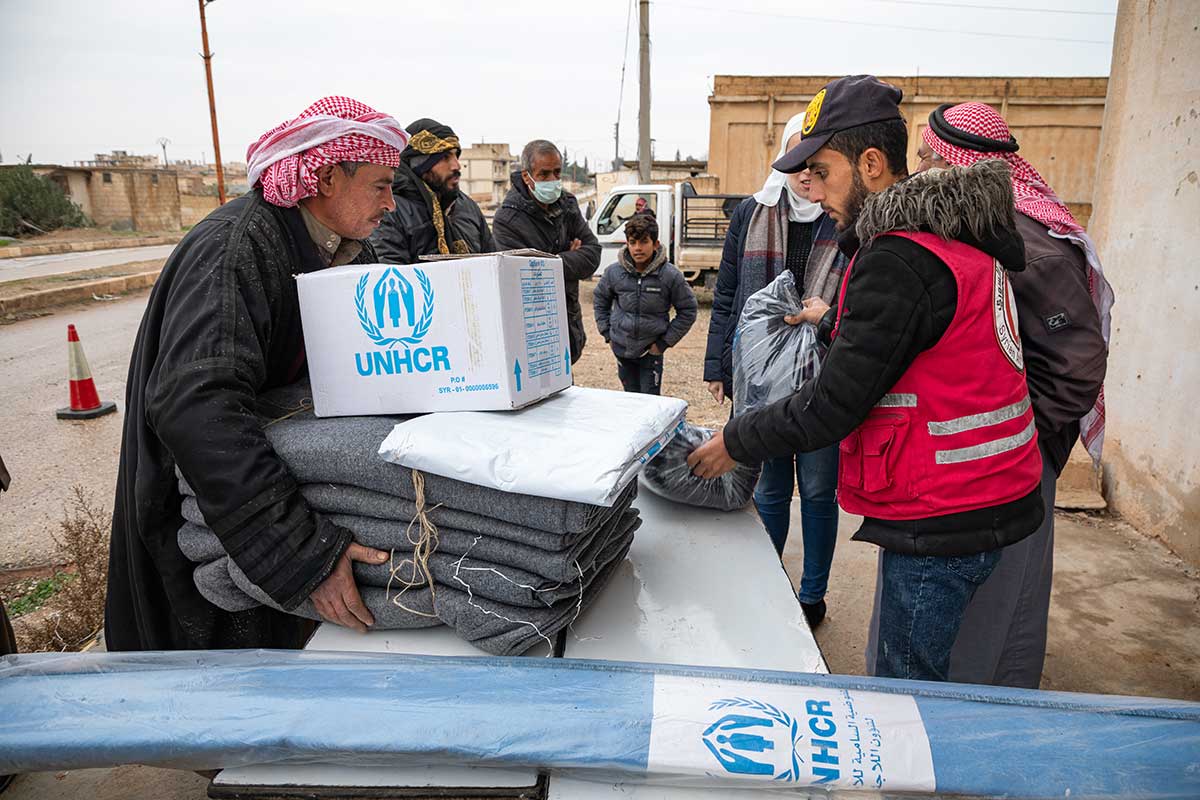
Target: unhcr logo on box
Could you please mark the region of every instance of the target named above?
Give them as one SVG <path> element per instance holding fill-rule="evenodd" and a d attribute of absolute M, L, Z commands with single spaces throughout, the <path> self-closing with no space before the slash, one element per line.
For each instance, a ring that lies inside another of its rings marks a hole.
<path fill-rule="evenodd" d="M 380 350 L 355 353 L 356 369 L 361 376 L 421 373 L 451 369 L 448 348 L 441 346 L 427 347 L 419 346 L 430 330 L 434 313 L 434 293 L 431 282 L 423 270 L 414 269 L 420 296 L 418 316 L 418 293 L 400 270 L 391 267 L 384 270 L 371 288 L 369 299 L 367 292 L 371 277 L 371 272 L 364 273 L 356 285 L 355 302 L 359 324 L 366 335 Z"/>

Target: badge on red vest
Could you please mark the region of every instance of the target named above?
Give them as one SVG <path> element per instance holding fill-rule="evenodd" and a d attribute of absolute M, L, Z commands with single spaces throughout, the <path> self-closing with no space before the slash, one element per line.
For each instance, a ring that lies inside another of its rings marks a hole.
<path fill-rule="evenodd" d="M 1022 346 L 1019 336 L 1017 305 L 1012 287 L 1005 270 L 998 260 L 993 259 L 993 293 L 992 306 L 996 338 L 1000 348 L 1009 362 L 1019 373 L 1024 371 Z"/>

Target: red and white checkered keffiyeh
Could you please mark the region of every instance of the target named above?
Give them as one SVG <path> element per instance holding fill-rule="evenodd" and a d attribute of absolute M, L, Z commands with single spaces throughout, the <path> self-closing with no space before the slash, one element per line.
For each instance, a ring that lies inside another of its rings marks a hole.
<path fill-rule="evenodd" d="M 317 171 L 320 167 L 347 161 L 372 163 L 390 167 L 399 167 L 401 151 L 407 146 L 409 135 L 395 119 L 351 98 L 331 95 L 321 99 L 292 119 L 267 132 L 247 149 L 247 179 L 251 186 L 261 183 L 265 199 L 276 206 L 294 207 L 300 200 L 317 194 Z"/>
<path fill-rule="evenodd" d="M 1029 162 L 1015 153 L 974 151 L 951 144 L 940 138 L 930 125 L 922 133 L 925 144 L 952 166 L 968 166 L 980 160 L 1001 159 L 1010 166 L 1016 210 L 1046 225 L 1051 235 L 1066 239 L 1084 251 L 1089 269 L 1088 276 L 1089 293 L 1101 319 L 1102 333 L 1107 344 L 1110 338 L 1111 324 L 1111 309 L 1114 303 L 1114 292 L 1105 277 L 1093 242 L 1068 209 Z M 945 109 L 944 118 L 954 128 L 993 140 L 1007 141 L 1012 133 L 1004 120 L 991 106 L 980 103 L 964 103 Z M 1081 419 L 1081 439 L 1094 460 L 1099 463 L 1102 451 L 1105 423 L 1104 391 L 1102 387 L 1093 409 Z"/>

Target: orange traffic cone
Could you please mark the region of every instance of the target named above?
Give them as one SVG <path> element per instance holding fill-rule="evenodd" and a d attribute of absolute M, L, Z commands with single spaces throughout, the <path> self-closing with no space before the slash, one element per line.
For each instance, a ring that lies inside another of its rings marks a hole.
<path fill-rule="evenodd" d="M 71 419 L 76 420 L 96 418 L 116 411 L 116 404 L 110 401 L 102 402 L 98 395 L 86 357 L 74 324 L 68 324 L 68 350 L 70 397 L 70 407 L 57 410 L 56 415 L 59 419 Z"/>

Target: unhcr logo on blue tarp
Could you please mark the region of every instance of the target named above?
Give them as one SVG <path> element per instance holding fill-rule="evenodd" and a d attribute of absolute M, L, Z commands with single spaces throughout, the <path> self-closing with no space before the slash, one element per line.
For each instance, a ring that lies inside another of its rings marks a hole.
<path fill-rule="evenodd" d="M 448 349 L 444 346 L 418 347 L 430 331 L 434 314 L 434 290 L 426 273 L 418 268 L 413 270 L 418 284 L 419 294 L 405 275 L 393 266 L 386 269 L 371 286 L 371 272 L 364 273 L 356 285 L 355 302 L 359 324 L 374 346 L 385 350 L 355 353 L 356 369 L 361 376 L 450 370 Z M 403 346 L 403 352 L 394 348 Z"/>
<path fill-rule="evenodd" d="M 729 774 L 770 777 L 778 781 L 820 784 L 829 783 L 840 778 L 838 744 L 833 738 L 837 729 L 829 702 L 811 700 L 805 705 L 809 717 L 807 729 L 802 728 L 801 723 L 779 707 L 758 700 L 743 698 L 729 698 L 716 701 L 709 706 L 710 711 L 725 711 L 702 734 L 703 744 Z M 811 770 L 802 773 L 801 765 L 807 762 L 800 754 L 802 744 L 811 730 L 812 737 L 806 750 L 811 760 Z"/>

